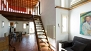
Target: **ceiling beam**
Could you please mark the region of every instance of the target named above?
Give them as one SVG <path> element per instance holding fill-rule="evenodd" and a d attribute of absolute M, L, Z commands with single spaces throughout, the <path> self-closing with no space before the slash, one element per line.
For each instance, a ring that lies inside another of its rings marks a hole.
<path fill-rule="evenodd" d="M 9 15 L 13 16 L 12 15 L 14 16 L 23 17 L 32 17 L 32 15 L 30 14 L 19 13 L 11 12 L 4 11 L 0 11 L 0 14 Z"/>
<path fill-rule="evenodd" d="M 20 16 L 8 15 L 1 14 L 5 17 L 9 17 L 10 18 L 14 17 L 19 18 L 30 18 L 32 17 L 28 17 L 26 16 L 27 17 Z"/>
<path fill-rule="evenodd" d="M 32 21 L 31 17 L 30 19 L 22 18 L 7 18 L 10 22 L 11 20 L 14 21 Z"/>

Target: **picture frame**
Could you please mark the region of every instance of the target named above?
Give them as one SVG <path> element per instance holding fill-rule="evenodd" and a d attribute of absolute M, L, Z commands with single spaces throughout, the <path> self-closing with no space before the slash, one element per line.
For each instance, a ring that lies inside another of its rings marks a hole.
<path fill-rule="evenodd" d="M 88 12 L 84 12 L 80 14 L 80 34 L 82 35 L 91 36 L 91 11 L 86 11 Z"/>

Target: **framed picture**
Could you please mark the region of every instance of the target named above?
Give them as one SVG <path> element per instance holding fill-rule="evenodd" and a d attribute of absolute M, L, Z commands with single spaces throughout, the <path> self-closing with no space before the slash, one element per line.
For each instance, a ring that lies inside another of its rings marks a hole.
<path fill-rule="evenodd" d="M 80 15 L 80 34 L 84 35 L 88 35 L 89 36 L 90 35 L 91 37 L 91 11 L 86 12 L 82 13 Z"/>
<path fill-rule="evenodd" d="M 3 20 L 1 26 L 2 24 L 2 28 L 4 28 L 4 22 Z"/>

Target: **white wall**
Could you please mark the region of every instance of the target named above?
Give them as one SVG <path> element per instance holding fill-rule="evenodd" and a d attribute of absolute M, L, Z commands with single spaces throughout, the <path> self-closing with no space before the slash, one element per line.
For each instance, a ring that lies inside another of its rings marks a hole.
<path fill-rule="evenodd" d="M 89 3 L 88 3 L 79 7 L 76 8 L 70 11 L 71 12 L 70 17 L 70 29 L 69 40 L 72 40 L 74 36 L 78 36 L 86 38 L 91 39 L 91 36 L 85 36 L 80 34 L 80 13 L 82 13 L 86 12 L 91 11 L 91 6 L 90 8 L 91 2 Z"/>
<path fill-rule="evenodd" d="M 16 31 L 23 31 L 24 30 L 23 27 L 23 23 L 25 22 L 20 21 L 19 20 L 17 25 L 16 23 Z"/>
<path fill-rule="evenodd" d="M 70 0 L 65 0 L 65 8 L 69 8 L 70 6 Z M 61 0 L 55 0 L 55 6 L 61 6 Z"/>
<path fill-rule="evenodd" d="M 61 23 L 62 23 L 61 19 L 62 19 L 61 15 L 63 14 L 64 15 L 69 15 L 69 11 L 68 10 L 64 10 L 59 8 L 56 8 L 56 40 L 57 42 L 62 41 L 67 41 L 68 39 L 68 33 L 64 33 L 60 32 L 63 30 L 61 30 L 62 28 Z M 58 26 L 58 24 L 59 24 L 59 25 Z"/>
<path fill-rule="evenodd" d="M 41 14 L 41 16 L 46 32 L 47 30 L 47 26 L 50 25 L 56 26 L 56 13 L 55 4 L 55 0 L 40 0 L 40 8 L 41 12 L 40 10 Z M 54 41 L 49 43 L 54 45 L 52 46 L 57 46 L 56 45 L 52 43 L 56 43 L 55 42 L 55 39 L 53 39 Z M 51 38 L 50 37 L 50 39 L 51 39 Z M 55 48 L 56 48 L 57 47 L 55 47 Z"/>
<path fill-rule="evenodd" d="M 8 36 L 9 32 L 9 21 L 4 17 L 0 14 L 0 37 L 4 37 L 4 33 L 6 33 Z M 2 26 L 2 21 L 4 21 L 4 27 L 2 28 L 1 24 Z"/>
<path fill-rule="evenodd" d="M 16 31 L 22 31 L 24 34 L 24 32 L 29 33 L 29 26 L 27 26 L 25 30 L 23 27 L 23 24 L 26 23 L 28 23 L 28 21 L 17 21 L 18 25 L 17 23 L 16 26 Z M 14 22 L 15 24 L 16 21 L 11 21 L 9 22 Z"/>
<path fill-rule="evenodd" d="M 64 33 L 60 32 L 62 31 L 62 23 L 61 25 L 62 21 L 61 22 L 62 18 L 61 14 L 62 16 L 62 14 L 65 15 L 69 15 L 69 11 L 68 10 L 64 10 L 59 8 L 56 8 L 56 37 L 57 47 L 57 51 L 60 51 L 58 49 L 59 47 L 58 46 L 59 42 L 64 41 L 68 41 L 68 33 Z"/>
<path fill-rule="evenodd" d="M 46 30 L 47 26 L 48 25 L 52 25 L 56 26 L 56 13 L 55 4 L 55 0 L 43 0 L 39 1 L 41 2 L 41 17 L 43 21 L 43 23 L 45 27 L 46 31 L 47 29 Z"/>

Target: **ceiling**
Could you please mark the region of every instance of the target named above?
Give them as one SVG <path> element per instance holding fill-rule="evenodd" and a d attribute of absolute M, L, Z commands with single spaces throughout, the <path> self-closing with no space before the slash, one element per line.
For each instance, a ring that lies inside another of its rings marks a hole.
<path fill-rule="evenodd" d="M 39 0 L 7 0 L 9 4 L 9 5 L 22 7 L 27 8 L 31 8 L 35 7 Z"/>

